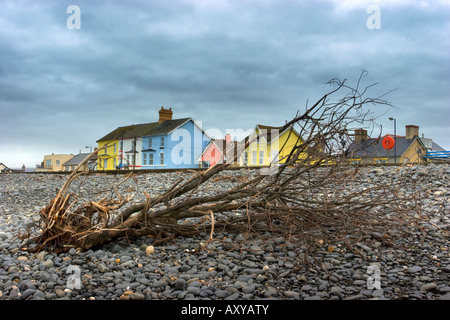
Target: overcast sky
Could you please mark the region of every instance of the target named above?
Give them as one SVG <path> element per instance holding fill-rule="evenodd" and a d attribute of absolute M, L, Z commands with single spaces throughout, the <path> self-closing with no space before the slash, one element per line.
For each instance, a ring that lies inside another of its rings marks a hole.
<path fill-rule="evenodd" d="M 10 167 L 33 167 L 42 161 L 45 154 L 87 152 L 86 146 L 96 146 L 96 140 L 119 126 L 157 121 L 160 106 L 171 107 L 175 118 L 189 117 L 202 122 L 204 129 L 250 129 L 258 123 L 277 126 L 294 117 L 298 110 L 303 110 L 307 100 L 312 104 L 326 92 L 323 83 L 333 78 L 348 79 L 349 84 L 354 84 L 363 68 L 369 71 L 364 83 L 379 83 L 371 92 L 373 96 L 397 88 L 385 98 L 397 107 L 376 120 L 386 133 L 393 133 L 393 123 L 388 117 L 397 118 L 397 134 L 405 135 L 405 125 L 414 124 L 420 127 L 419 132 L 450 151 L 450 1 L 304 1 L 262 0 L 78 1 L 73 0 L 34 1 L 0 0 L 0 161 Z M 75 12 L 66 10 L 71 4 L 80 7 L 80 29 L 71 29 Z M 377 11 L 367 11 L 370 5 L 377 5 L 380 19 L 373 15 Z M 379 29 L 369 29 L 367 20 Z"/>

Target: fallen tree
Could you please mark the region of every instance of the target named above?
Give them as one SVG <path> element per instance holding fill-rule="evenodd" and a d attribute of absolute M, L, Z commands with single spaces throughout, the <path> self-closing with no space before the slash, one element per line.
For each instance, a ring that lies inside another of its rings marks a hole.
<path fill-rule="evenodd" d="M 205 171 L 191 173 L 188 178 L 182 178 L 165 191 L 153 197 L 144 191 L 146 199 L 135 204 L 131 202 L 134 194 L 123 195 L 118 190 L 118 186 L 134 176 L 129 175 L 120 183 L 111 187 L 100 200 L 81 201 L 78 195 L 70 190 L 71 184 L 82 176 L 89 178 L 89 171 L 77 171 L 96 154 L 93 153 L 73 171 L 54 199 L 40 211 L 39 235 L 28 234 L 28 250 L 33 251 L 47 250 L 59 252 L 68 250 L 73 247 L 87 250 L 124 237 L 131 238 L 151 235 L 155 237 L 155 245 L 180 235 L 192 236 L 204 231 L 209 232 L 211 241 L 215 230 L 280 235 L 308 243 L 334 241 L 338 238 L 350 244 L 368 234 L 376 234 L 387 244 L 394 235 L 405 229 L 402 215 L 407 208 L 407 199 L 395 196 L 398 185 L 374 185 L 370 188 L 356 192 L 350 188 L 356 183 L 358 167 L 351 167 L 343 155 L 351 140 L 349 133 L 354 125 L 374 124 L 365 106 L 392 105 L 382 97 L 366 98 L 365 94 L 371 86 L 360 88 L 361 81 L 366 74 L 364 70 L 355 87 L 348 86 L 345 81 L 333 79 L 327 83 L 331 89 L 312 106 L 306 106 L 305 111 L 286 123 L 279 131 L 294 126 L 300 135 L 290 152 L 279 158 L 280 163 L 252 177 L 242 175 L 231 188 L 209 195 L 198 193 L 207 182 L 227 178 L 223 173 L 242 153 L 253 140 L 246 140 L 238 148 L 238 152 L 224 162 L 215 165 Z M 399 213 L 387 220 L 386 211 Z M 353 235 L 353 239 L 348 239 L 347 234 Z M 288 146 L 280 146 L 281 151 Z"/>

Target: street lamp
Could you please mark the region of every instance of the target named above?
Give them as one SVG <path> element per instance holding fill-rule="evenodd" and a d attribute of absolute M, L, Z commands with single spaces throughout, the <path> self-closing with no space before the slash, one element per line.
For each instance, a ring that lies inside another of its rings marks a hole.
<path fill-rule="evenodd" d="M 396 119 L 391 117 L 390 116 L 389 120 L 394 121 L 394 161 L 396 164 L 396 145 L 397 147 L 396 138 Z"/>

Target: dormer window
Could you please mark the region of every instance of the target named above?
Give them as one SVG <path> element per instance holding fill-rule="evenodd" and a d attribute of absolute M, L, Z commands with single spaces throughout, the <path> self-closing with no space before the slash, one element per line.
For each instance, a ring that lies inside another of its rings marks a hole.
<path fill-rule="evenodd" d="M 161 137 L 160 146 L 160 148 L 164 148 L 164 137 Z"/>

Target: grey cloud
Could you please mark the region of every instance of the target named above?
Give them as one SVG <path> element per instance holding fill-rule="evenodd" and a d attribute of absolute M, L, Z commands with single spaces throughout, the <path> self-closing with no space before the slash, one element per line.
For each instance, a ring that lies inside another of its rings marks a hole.
<path fill-rule="evenodd" d="M 444 115 L 448 115 L 449 87 L 449 5 L 443 5 L 420 8 L 414 5 L 391 6 L 383 4 L 381 30 L 368 30 L 366 26 L 367 13 L 363 7 L 345 11 L 336 10 L 334 2 L 256 1 L 230 1 L 228 6 L 217 7 L 193 1 L 132 1 L 122 2 L 100 1 L 44 1 L 37 3 L 6 2 L 0 14 L 0 106 L 2 121 L 0 128 L 0 161 L 7 163 L 9 140 L 26 148 L 32 143 L 28 137 L 33 134 L 42 150 L 78 150 L 118 126 L 155 120 L 159 106 L 172 106 L 176 117 L 192 117 L 208 128 L 228 129 L 253 127 L 257 123 L 280 124 L 304 107 L 307 99 L 310 103 L 324 94 L 323 83 L 334 77 L 347 78 L 354 83 L 363 68 L 368 70 L 367 84 L 380 83 L 372 91 L 375 96 L 397 87 L 387 98 L 399 107 L 380 120 L 385 130 L 391 131 L 392 123 L 386 119 L 390 116 L 398 117 L 398 124 L 415 123 L 437 142 L 449 150 L 448 129 Z M 66 29 L 67 5 L 76 4 L 81 8 L 81 30 Z M 33 157 L 29 163 L 42 161 Z"/>

